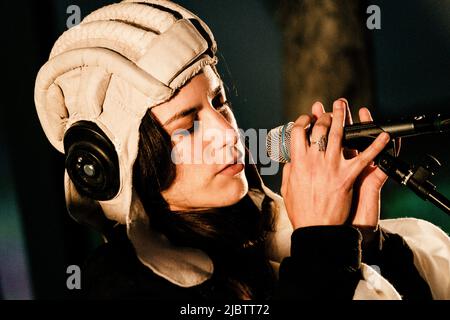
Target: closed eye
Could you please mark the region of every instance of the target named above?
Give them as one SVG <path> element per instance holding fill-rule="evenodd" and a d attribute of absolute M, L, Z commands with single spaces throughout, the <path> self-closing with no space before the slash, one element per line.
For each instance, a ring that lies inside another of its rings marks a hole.
<path fill-rule="evenodd" d="M 226 120 L 230 122 L 232 121 L 231 117 L 232 109 L 231 103 L 229 101 L 225 101 L 220 107 L 216 108 L 217 111 L 224 116 Z"/>
<path fill-rule="evenodd" d="M 198 125 L 199 117 L 198 118 L 198 113 L 194 113 L 196 114 L 192 114 L 192 126 L 186 130 L 191 134 L 195 133 L 195 130 Z"/>
<path fill-rule="evenodd" d="M 231 122 L 231 116 L 230 118 L 231 108 L 231 104 L 227 101 L 215 108 L 220 114 L 224 116 L 224 117 L 227 121 Z M 196 129 L 196 126 L 198 126 L 198 120 L 199 122 L 198 113 L 196 113 L 192 115 L 192 126 L 186 130 L 191 134 L 195 133 Z"/>

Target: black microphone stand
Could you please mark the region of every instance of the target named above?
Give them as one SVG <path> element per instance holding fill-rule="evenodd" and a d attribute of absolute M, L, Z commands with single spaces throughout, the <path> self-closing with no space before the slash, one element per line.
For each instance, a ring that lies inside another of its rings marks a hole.
<path fill-rule="evenodd" d="M 450 200 L 436 190 L 436 187 L 428 179 L 433 176 L 441 165 L 437 159 L 429 155 L 428 156 L 423 165 L 418 166 L 409 164 L 394 156 L 394 151 L 391 149 L 386 149 L 377 157 L 376 162 L 379 168 L 396 181 L 402 185 L 407 187 L 416 193 L 421 198 L 432 203 L 445 212 L 450 215 Z"/>
<path fill-rule="evenodd" d="M 376 158 L 375 162 L 379 168 L 395 181 L 404 186 L 409 188 L 425 201 L 429 201 L 449 215 L 450 215 L 450 200 L 436 190 L 436 186 L 432 184 L 429 180 L 437 171 L 441 165 L 437 159 L 430 155 L 426 157 L 423 164 L 419 166 L 415 165 L 411 165 L 396 157 L 395 138 L 389 144 Z M 375 138 L 371 136 L 366 136 L 352 140 L 346 141 L 346 147 L 350 149 L 355 149 L 360 151 L 364 150 L 373 142 Z"/>

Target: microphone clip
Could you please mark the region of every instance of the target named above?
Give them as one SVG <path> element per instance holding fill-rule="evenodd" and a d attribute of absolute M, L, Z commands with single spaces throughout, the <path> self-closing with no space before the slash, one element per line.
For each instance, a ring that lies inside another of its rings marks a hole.
<path fill-rule="evenodd" d="M 436 190 L 436 186 L 428 180 L 435 175 L 441 166 L 440 162 L 434 157 L 430 155 L 426 155 L 422 161 L 422 165 L 411 165 L 398 158 L 393 151 L 392 147 L 388 147 L 376 158 L 376 162 L 379 168 L 395 181 L 404 186 L 409 188 L 421 198 L 426 201 L 429 201 L 445 212 L 450 215 L 450 200 Z"/>
<path fill-rule="evenodd" d="M 378 167 L 390 177 L 401 185 L 409 188 L 425 201 L 429 201 L 445 212 L 450 215 L 450 200 L 436 190 L 436 186 L 428 180 L 435 176 L 442 164 L 433 156 L 427 154 L 422 160 L 420 165 L 409 164 L 398 158 L 399 150 L 396 139 L 392 139 L 382 152 L 378 155 L 375 161 Z M 347 148 L 356 149 L 360 151 L 366 149 L 376 138 L 368 136 L 347 141 L 345 145 Z"/>

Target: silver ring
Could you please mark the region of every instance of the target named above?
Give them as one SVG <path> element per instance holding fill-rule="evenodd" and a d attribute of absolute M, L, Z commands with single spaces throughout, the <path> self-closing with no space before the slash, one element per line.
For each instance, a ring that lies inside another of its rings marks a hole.
<path fill-rule="evenodd" d="M 326 135 L 322 135 L 318 140 L 311 140 L 311 145 L 316 144 L 318 145 L 318 151 L 323 152 L 325 152 L 327 147 L 327 137 Z"/>

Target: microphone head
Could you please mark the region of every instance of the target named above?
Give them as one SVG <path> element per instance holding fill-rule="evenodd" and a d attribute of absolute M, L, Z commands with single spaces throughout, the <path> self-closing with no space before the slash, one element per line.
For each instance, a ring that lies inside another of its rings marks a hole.
<path fill-rule="evenodd" d="M 290 152 L 291 132 L 294 122 L 290 122 L 286 124 L 275 128 L 270 130 L 266 138 L 266 148 L 268 156 L 274 161 L 282 163 L 290 162 Z"/>

